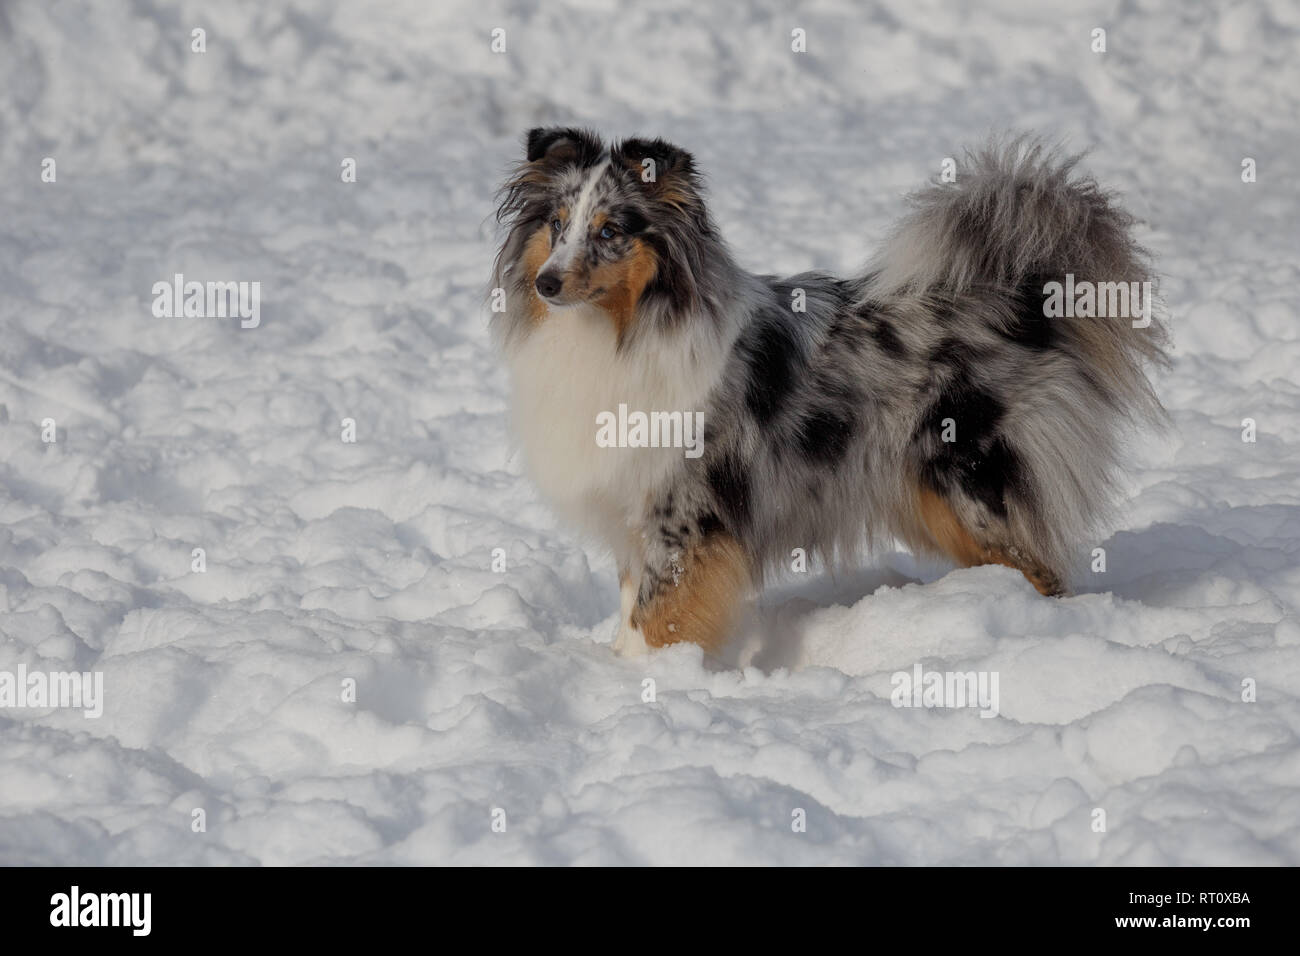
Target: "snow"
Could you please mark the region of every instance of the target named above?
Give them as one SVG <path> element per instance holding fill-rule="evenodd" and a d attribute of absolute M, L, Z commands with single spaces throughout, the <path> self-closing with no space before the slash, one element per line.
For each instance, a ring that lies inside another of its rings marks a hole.
<path fill-rule="evenodd" d="M 705 863 L 1300 864 L 1300 327 L 1296 326 L 1300 200 L 1292 169 L 1300 149 L 1300 6 L 1276 2 L 952 4 L 929 0 L 755 4 L 745 16 L 682 0 L 616 7 L 615 3 L 60 2 L 28 0 L 0 10 L 0 670 L 102 672 L 104 715 L 51 707 L 0 709 L 0 864 Z M 950 569 L 895 552 L 835 574 L 793 574 L 765 595 L 720 663 L 687 646 L 628 661 L 610 653 L 619 600 L 613 568 L 559 525 L 524 478 L 505 431 L 505 374 L 488 341 L 482 298 L 494 247 L 492 194 L 527 127 L 554 121 L 666 136 L 692 149 L 709 176 L 714 211 L 741 261 L 756 271 L 856 270 L 903 207 L 900 197 L 991 131 L 1032 128 L 1092 149 L 1087 168 L 1126 196 L 1160 262 L 1176 341 L 1176 365 L 1156 380 L 1175 427 L 1135 437 L 1122 519 L 1105 539 L 1106 572 L 1083 574 L 1071 598 L 1042 599 L 1006 568 Z M 154 318 L 151 285 L 179 273 L 192 280 L 261 282 L 261 325 L 241 330 L 238 318 Z M 997 672 L 1000 713 L 892 706 L 892 675 L 924 670 Z M 206 28 L 207 53 L 190 52 L 192 28 Z M 807 30 L 807 54 L 790 52 L 793 28 Z M 40 181 L 43 158 L 57 160 L 57 182 Z M 1258 182 L 1242 182 L 1242 158 L 1256 160 Z M 1107 53 L 1091 51 L 1093 28 L 1106 29 Z M 356 159 L 357 182 L 340 181 L 344 158 Z"/>

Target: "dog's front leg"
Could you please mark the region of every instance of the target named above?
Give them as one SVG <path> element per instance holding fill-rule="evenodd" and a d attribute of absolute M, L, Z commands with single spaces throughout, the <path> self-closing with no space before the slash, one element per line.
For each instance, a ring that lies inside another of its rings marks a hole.
<path fill-rule="evenodd" d="M 636 605 L 640 576 L 639 570 L 635 572 L 630 569 L 620 569 L 620 622 L 613 646 L 614 651 L 624 657 L 640 656 L 647 652 L 648 647 L 643 634 L 632 622 L 632 615 Z"/>
<path fill-rule="evenodd" d="M 684 641 L 697 643 L 709 653 L 718 651 L 727 638 L 752 581 L 750 563 L 742 546 L 735 538 L 721 529 L 699 530 L 698 525 L 690 525 L 681 532 L 658 533 L 648 541 L 646 564 L 643 568 L 629 622 L 630 628 L 651 648 Z"/>

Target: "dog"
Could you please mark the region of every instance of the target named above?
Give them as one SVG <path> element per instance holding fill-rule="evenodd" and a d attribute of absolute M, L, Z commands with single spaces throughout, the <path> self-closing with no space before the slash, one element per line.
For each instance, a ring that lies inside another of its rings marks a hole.
<path fill-rule="evenodd" d="M 686 640 L 716 654 L 736 623 L 738 608 L 795 553 L 843 562 L 875 543 L 897 541 L 965 567 L 992 563 L 1017 568 L 1042 595 L 1062 595 L 1081 547 L 1112 512 L 1124 428 L 1165 418 L 1146 371 L 1167 361 L 1165 324 L 1149 293 L 1138 310 L 1117 301 L 1116 289 L 1151 289 L 1150 257 L 1132 238 L 1135 221 L 1068 156 L 1031 138 L 1005 139 L 967 153 L 954 182 L 933 182 L 912 197 L 912 207 L 860 275 L 844 279 L 814 271 L 785 278 L 752 274 L 736 264 L 706 207 L 701 176 L 690 153 L 661 139 L 630 138 L 607 145 L 593 131 L 556 127 L 528 131 L 525 153 L 502 187 L 496 214 L 505 234 L 493 269 L 491 330 L 509 372 L 511 428 L 531 477 L 560 516 L 613 552 L 623 605 L 614 648 L 626 655 Z M 703 439 L 694 450 L 677 446 L 678 421 L 703 423 Z"/>

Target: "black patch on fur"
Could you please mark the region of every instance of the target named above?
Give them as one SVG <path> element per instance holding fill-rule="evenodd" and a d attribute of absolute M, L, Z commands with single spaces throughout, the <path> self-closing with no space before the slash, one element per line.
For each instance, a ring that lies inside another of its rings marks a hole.
<path fill-rule="evenodd" d="M 645 230 L 649 223 L 645 216 L 637 209 L 629 207 L 618 210 L 614 217 L 614 224 L 623 232 L 628 235 L 634 235 Z"/>
<path fill-rule="evenodd" d="M 726 452 L 712 460 L 706 469 L 706 480 L 728 525 L 738 531 L 748 525 L 751 513 L 750 484 L 746 471 L 739 459 L 732 453 Z"/>
<path fill-rule="evenodd" d="M 896 359 L 905 359 L 908 355 L 908 350 L 898 336 L 891 322 L 882 315 L 876 314 L 871 317 L 870 332 L 875 343 L 880 350 Z"/>
<path fill-rule="evenodd" d="M 748 337 L 742 345 L 749 368 L 746 390 L 746 404 L 760 425 L 769 425 L 777 415 L 796 382 L 796 364 L 799 360 L 798 348 L 792 335 L 779 320 L 761 322 L 752 336 Z"/>
<path fill-rule="evenodd" d="M 1024 497 L 1023 466 L 1019 457 L 1004 436 L 998 435 L 989 447 L 975 471 L 969 477 L 967 491 L 987 506 L 991 512 L 1005 519 L 1007 511 L 1007 498 L 1015 496 Z"/>
<path fill-rule="evenodd" d="M 1007 514 L 1006 496 L 1021 491 L 1023 472 L 1019 457 L 998 430 L 1005 411 L 1001 402 L 990 392 L 974 384 L 966 374 L 960 372 L 951 378 L 936 401 L 928 408 L 914 435 L 915 445 L 931 453 L 921 465 L 921 477 L 936 490 L 950 494 L 959 491 L 985 505 L 996 517 L 1005 518 Z M 954 442 L 943 442 L 944 419 L 953 419 L 955 427 Z"/>
<path fill-rule="evenodd" d="M 714 512 L 707 512 L 698 519 L 698 529 L 701 536 L 706 537 L 719 532 L 723 531 L 723 523 Z"/>
<path fill-rule="evenodd" d="M 797 437 L 800 450 L 806 459 L 819 464 L 834 465 L 843 459 L 854 430 L 853 422 L 826 409 L 821 409 L 810 414 L 800 422 Z"/>
<path fill-rule="evenodd" d="M 1051 319 L 1044 314 L 1045 294 L 1041 291 L 1048 278 L 1034 274 L 1025 278 L 1019 286 L 1012 303 L 1011 322 L 994 324 L 996 331 L 1005 338 L 1022 347 L 1039 351 L 1056 347 L 1059 334 Z"/>
<path fill-rule="evenodd" d="M 643 297 L 648 300 L 660 299 L 666 301 L 674 312 L 680 314 L 690 311 L 695 303 L 697 290 L 689 269 L 680 266 L 674 256 L 673 247 L 665 236 L 652 229 L 644 232 L 643 239 L 654 252 L 660 265 L 643 291 Z"/>

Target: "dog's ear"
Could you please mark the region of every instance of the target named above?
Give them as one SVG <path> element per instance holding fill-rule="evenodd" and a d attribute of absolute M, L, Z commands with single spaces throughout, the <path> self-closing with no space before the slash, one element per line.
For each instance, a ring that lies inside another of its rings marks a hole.
<path fill-rule="evenodd" d="M 602 141 L 593 133 L 570 126 L 529 129 L 525 139 L 525 159 L 515 164 L 508 178 L 498 193 L 497 220 L 503 222 L 507 221 L 529 223 L 545 212 L 547 187 L 553 183 L 556 176 L 572 165 L 585 168 L 598 162 L 604 157 Z"/>
<path fill-rule="evenodd" d="M 549 165 L 576 165 L 582 167 L 593 165 L 601 158 L 603 146 L 598 136 L 589 131 L 571 127 L 540 127 L 529 130 L 526 142 L 526 158 L 529 163 L 542 162 Z"/>
<path fill-rule="evenodd" d="M 697 204 L 700 199 L 700 182 L 693 157 L 685 150 L 658 138 L 654 139 L 633 138 L 621 142 L 613 148 L 612 155 L 615 161 L 622 164 L 652 197 L 684 206 Z"/>

